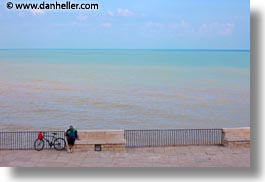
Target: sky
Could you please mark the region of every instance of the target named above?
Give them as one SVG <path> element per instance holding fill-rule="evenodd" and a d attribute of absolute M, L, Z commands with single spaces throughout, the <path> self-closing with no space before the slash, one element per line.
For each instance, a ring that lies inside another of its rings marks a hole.
<path fill-rule="evenodd" d="M 239 49 L 250 50 L 250 5 L 249 0 L 140 0 L 127 1 L 123 0 L 76 0 L 71 2 L 86 3 L 99 3 L 99 10 L 25 10 L 7 9 L 5 4 L 9 1 L 14 3 L 19 2 L 27 3 L 32 2 L 43 2 L 40 0 L 0 0 L 0 49 Z M 44 2 L 55 2 L 55 0 L 48 0 Z M 58 2 L 64 2 L 67 0 L 58 0 Z"/>

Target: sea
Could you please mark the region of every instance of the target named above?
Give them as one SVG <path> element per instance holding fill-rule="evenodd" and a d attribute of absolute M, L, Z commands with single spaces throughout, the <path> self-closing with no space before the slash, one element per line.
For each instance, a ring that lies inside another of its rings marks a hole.
<path fill-rule="evenodd" d="M 126 129 L 166 129 L 244 127 L 250 127 L 250 52 L 243 50 L 82 50 L 45 49 L 41 50 L 0 50 L 0 131 L 29 130 L 56 130 L 67 129 L 70 124 L 81 130 Z"/>

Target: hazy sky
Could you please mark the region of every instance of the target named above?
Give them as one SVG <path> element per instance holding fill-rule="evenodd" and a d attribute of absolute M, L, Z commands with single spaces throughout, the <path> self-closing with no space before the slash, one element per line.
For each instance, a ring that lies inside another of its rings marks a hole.
<path fill-rule="evenodd" d="M 82 3 L 98 2 L 100 6 L 98 10 L 14 10 L 16 9 L 8 10 L 6 7 L 7 0 L 0 0 L 0 48 L 99 48 L 103 49 L 107 48 L 140 49 L 144 48 L 181 49 L 249 49 L 250 45 L 250 9 L 249 0 L 130 0 L 75 0 L 75 2 Z M 14 3 L 17 2 L 43 2 L 38 0 L 8 0 Z M 57 2 L 66 2 L 61 0 Z M 48 2 L 56 2 L 49 0 Z"/>

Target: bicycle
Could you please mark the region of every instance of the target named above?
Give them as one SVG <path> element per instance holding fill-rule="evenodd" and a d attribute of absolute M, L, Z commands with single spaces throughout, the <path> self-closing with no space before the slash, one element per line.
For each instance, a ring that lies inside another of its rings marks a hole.
<path fill-rule="evenodd" d="M 59 151 L 61 151 L 65 149 L 66 147 L 66 143 L 64 138 L 56 138 L 57 133 L 52 133 L 52 135 L 46 135 L 46 133 L 42 133 L 40 132 L 37 139 L 35 140 L 34 145 L 34 149 L 38 151 L 44 150 L 43 149 L 46 141 L 50 147 L 50 149 L 53 145 L 55 149 Z M 50 138 L 52 139 L 49 139 Z"/>

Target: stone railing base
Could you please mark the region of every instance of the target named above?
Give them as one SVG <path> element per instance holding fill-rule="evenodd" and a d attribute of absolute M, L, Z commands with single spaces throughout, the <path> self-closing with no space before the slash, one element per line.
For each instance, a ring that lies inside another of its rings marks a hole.
<path fill-rule="evenodd" d="M 100 145 L 101 148 L 100 151 L 125 151 L 125 144 L 92 144 L 82 145 L 78 144 L 76 145 L 75 146 L 75 150 L 83 152 L 90 151 L 95 151 L 96 149 L 96 145 Z"/>
<path fill-rule="evenodd" d="M 250 128 L 225 128 L 224 130 L 223 128 L 223 133 L 222 144 L 226 147 L 250 147 Z"/>
<path fill-rule="evenodd" d="M 250 139 L 248 138 L 225 138 L 223 142 L 223 145 L 226 147 L 245 147 L 249 148 L 250 146 Z"/>
<path fill-rule="evenodd" d="M 98 131 L 80 131 L 79 134 L 80 140 L 77 140 L 75 146 L 75 150 L 80 151 L 125 151 L 126 141 L 124 138 L 124 131 L 122 130 L 108 130 L 110 131 L 105 130 L 105 131 L 100 130 Z"/>

